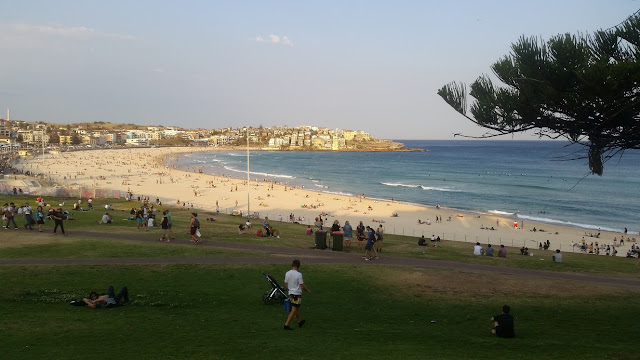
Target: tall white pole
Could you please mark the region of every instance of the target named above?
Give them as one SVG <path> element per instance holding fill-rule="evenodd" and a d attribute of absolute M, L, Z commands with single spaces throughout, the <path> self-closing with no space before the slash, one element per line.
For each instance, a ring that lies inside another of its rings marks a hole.
<path fill-rule="evenodd" d="M 251 217 L 250 216 L 250 170 L 249 164 L 250 160 L 249 149 L 249 129 L 247 126 L 247 195 L 248 199 L 247 206 L 247 218 Z"/>

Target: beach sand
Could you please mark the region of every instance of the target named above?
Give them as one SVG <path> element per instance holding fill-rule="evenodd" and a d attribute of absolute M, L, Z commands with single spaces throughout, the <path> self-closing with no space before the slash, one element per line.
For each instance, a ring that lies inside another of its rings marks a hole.
<path fill-rule="evenodd" d="M 620 239 L 621 233 L 602 232 L 600 239 L 584 235 L 598 231 L 548 224 L 543 224 L 525 221 L 524 228 L 514 228 L 514 220 L 521 224 L 521 220 L 489 214 L 471 213 L 445 207 L 421 206 L 391 201 L 337 195 L 308 190 L 298 189 L 252 177 L 248 187 L 246 179 L 236 179 L 217 174 L 213 175 L 201 174 L 195 168 L 188 171 L 176 170 L 172 165 L 177 154 L 199 151 L 217 151 L 212 148 L 127 148 L 66 152 L 50 155 L 45 158 L 21 159 L 17 167 L 32 171 L 36 174 L 43 173 L 49 178 L 65 186 L 109 189 L 132 192 L 134 201 L 140 196 L 148 196 L 153 203 L 158 197 L 164 206 L 175 207 L 186 203 L 201 211 L 216 212 L 216 202 L 222 213 L 230 213 L 235 210 L 244 213 L 259 213 L 260 220 L 268 215 L 273 227 L 280 217 L 287 222 L 291 213 L 304 224 L 313 224 L 315 218 L 325 213 L 325 226 L 329 227 L 337 219 L 342 226 L 347 219 L 354 229 L 360 221 L 376 229 L 382 223 L 386 233 L 411 236 L 429 238 L 433 235 L 442 239 L 485 244 L 490 243 L 496 249 L 501 244 L 511 247 L 527 246 L 536 256 L 543 255 L 550 257 L 552 250 L 580 251 L 571 247 L 572 242 L 580 242 L 584 236 L 587 243 L 613 244 L 615 238 Z M 625 235 L 625 245 L 619 248 L 618 256 L 624 256 L 632 244 Z M 538 250 L 538 244 L 547 240 L 551 241 L 551 249 L 547 251 Z M 431 223 L 419 225 L 418 220 Z M 534 227 L 545 231 L 531 231 Z M 442 222 L 436 222 L 436 216 L 441 218 Z M 254 223 L 263 221 L 253 218 Z"/>

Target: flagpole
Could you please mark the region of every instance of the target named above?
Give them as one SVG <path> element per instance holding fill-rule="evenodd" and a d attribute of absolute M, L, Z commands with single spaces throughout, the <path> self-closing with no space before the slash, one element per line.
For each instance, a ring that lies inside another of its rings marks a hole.
<path fill-rule="evenodd" d="M 247 218 L 251 217 L 250 216 L 250 173 L 249 168 L 250 170 L 249 164 L 250 160 L 249 153 L 249 129 L 247 126 Z"/>

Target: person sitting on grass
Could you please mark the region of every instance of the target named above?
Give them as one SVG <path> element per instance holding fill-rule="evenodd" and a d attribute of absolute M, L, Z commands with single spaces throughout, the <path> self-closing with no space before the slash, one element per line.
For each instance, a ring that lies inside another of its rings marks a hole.
<path fill-rule="evenodd" d="M 492 249 L 491 244 L 488 244 L 486 251 L 485 249 L 485 255 L 487 256 L 491 256 L 492 258 L 493 254 L 493 247 Z"/>
<path fill-rule="evenodd" d="M 484 253 L 484 249 L 482 247 L 479 242 L 477 242 L 473 249 L 473 254 L 476 255 L 482 255 Z"/>
<path fill-rule="evenodd" d="M 88 298 L 83 298 L 83 302 L 88 306 L 94 309 L 99 308 L 109 308 L 123 305 L 125 303 L 129 301 L 128 290 L 126 286 L 122 288 L 118 294 L 115 294 L 113 286 L 109 286 L 107 294 L 99 295 L 95 292 L 91 292 Z M 120 302 L 121 298 L 123 300 L 122 304 Z"/>
<path fill-rule="evenodd" d="M 499 337 L 507 338 L 511 338 L 515 336 L 514 329 L 514 320 L 513 316 L 509 314 L 510 312 L 510 306 L 505 304 L 502 308 L 502 313 L 491 318 L 490 321 L 494 323 L 494 328 L 490 331 Z"/>
<path fill-rule="evenodd" d="M 562 261 L 562 254 L 561 254 L 559 249 L 557 249 L 555 254 L 552 255 L 552 259 L 554 263 L 561 263 Z"/>
<path fill-rule="evenodd" d="M 100 222 L 98 223 L 102 224 L 105 224 L 112 223 L 112 218 L 109 214 L 108 212 L 103 215 Z"/>
<path fill-rule="evenodd" d="M 498 257 L 505 258 L 507 257 L 507 252 L 505 247 L 503 246 L 505 245 L 501 245 L 500 249 L 498 253 Z"/>

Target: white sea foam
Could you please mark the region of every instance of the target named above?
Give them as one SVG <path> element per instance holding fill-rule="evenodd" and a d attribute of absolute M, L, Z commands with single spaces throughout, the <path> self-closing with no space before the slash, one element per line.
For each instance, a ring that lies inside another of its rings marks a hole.
<path fill-rule="evenodd" d="M 604 231 L 617 232 L 621 232 L 621 229 L 617 229 L 608 227 L 604 227 L 591 224 L 585 224 L 572 222 L 539 217 L 517 214 L 518 218 L 524 219 L 536 222 L 555 224 L 586 229 L 600 230 Z"/>
<path fill-rule="evenodd" d="M 420 185 L 408 184 L 398 183 L 394 183 L 382 182 L 381 184 L 386 186 L 397 187 L 417 188 L 421 188 L 422 190 L 433 191 L 454 192 L 460 191 L 447 188 L 436 187 L 432 187 Z"/>
<path fill-rule="evenodd" d="M 381 184 L 388 186 L 399 187 L 403 187 L 416 188 L 421 186 L 419 185 L 412 185 L 397 183 L 388 183 L 382 182 Z"/>
<path fill-rule="evenodd" d="M 512 212 L 508 212 L 497 210 L 488 210 L 489 213 L 499 215 L 508 215 L 512 216 L 516 214 Z"/>
<path fill-rule="evenodd" d="M 260 172 L 254 172 L 250 171 L 249 174 L 254 176 L 257 175 L 263 177 L 280 178 L 291 179 L 295 179 L 295 177 L 290 175 L 279 174 L 275 174 Z M 224 166 L 225 169 L 230 171 L 247 174 L 245 169 L 241 170 L 233 168 L 228 166 Z"/>
<path fill-rule="evenodd" d="M 246 158 L 247 154 L 245 153 L 227 153 L 226 155 L 234 157 L 242 157 Z M 259 154 L 253 153 L 249 153 L 249 155 L 250 157 L 259 156 Z"/>
<path fill-rule="evenodd" d="M 324 193 L 337 195 L 346 196 L 354 196 L 353 194 L 349 193 L 342 192 L 340 191 L 323 191 Z"/>
<path fill-rule="evenodd" d="M 424 190 L 436 191 L 449 192 L 459 192 L 459 190 L 456 190 L 447 188 L 433 187 L 422 186 L 420 187 Z"/>

